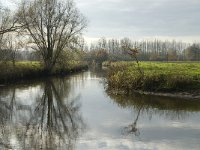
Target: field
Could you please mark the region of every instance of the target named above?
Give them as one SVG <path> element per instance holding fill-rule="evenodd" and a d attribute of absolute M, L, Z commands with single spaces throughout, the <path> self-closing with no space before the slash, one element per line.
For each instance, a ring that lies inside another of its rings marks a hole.
<path fill-rule="evenodd" d="M 29 79 L 44 76 L 47 74 L 44 74 L 44 69 L 43 65 L 39 62 L 27 61 L 23 61 L 25 62 L 16 62 L 15 66 L 13 66 L 12 62 L 0 62 L 0 83 L 10 83 L 16 81 L 20 79 Z M 67 74 L 71 72 L 76 72 L 87 68 L 87 67 L 86 63 L 79 62 L 75 61 L 70 61 L 67 66 L 60 68 L 62 67 L 54 67 L 56 68 L 52 71 L 52 75 L 60 75 Z"/>
<path fill-rule="evenodd" d="M 108 88 L 111 89 L 115 89 L 122 90 L 126 92 L 130 92 L 135 90 L 152 91 L 165 91 L 169 92 L 174 91 L 184 91 L 195 90 L 200 89 L 200 63 L 196 62 L 140 62 L 139 64 L 143 74 L 141 74 L 138 70 L 137 64 L 134 62 L 117 62 L 109 64 L 110 68 L 109 70 L 107 80 L 108 78 Z"/>

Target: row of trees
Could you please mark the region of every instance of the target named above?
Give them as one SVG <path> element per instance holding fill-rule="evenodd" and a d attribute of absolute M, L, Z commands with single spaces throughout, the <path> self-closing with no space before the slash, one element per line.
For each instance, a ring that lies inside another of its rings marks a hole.
<path fill-rule="evenodd" d="M 77 48 L 79 44 L 83 30 L 87 27 L 87 21 L 85 17 L 79 12 L 74 3 L 73 0 L 68 0 L 64 1 L 58 0 L 33 0 L 31 1 L 24 1 L 20 3 L 15 12 L 12 12 L 5 8 L 0 7 L 1 8 L 0 13 L 0 48 L 1 56 L 5 56 L 0 60 L 7 60 L 6 54 L 11 54 L 7 51 L 13 51 L 15 49 L 23 48 L 27 48 L 35 51 L 42 61 L 45 67 L 46 72 L 49 74 L 56 64 L 67 61 L 65 56 L 67 52 Z"/>
<path fill-rule="evenodd" d="M 104 37 L 97 42 L 92 43 L 90 47 L 90 49 L 89 56 L 93 56 L 93 60 L 96 51 L 96 55 L 100 51 L 104 51 L 103 55 L 100 56 L 104 57 L 101 59 L 108 59 L 113 61 L 122 60 L 130 60 L 132 59 L 129 54 L 129 49 L 132 48 L 138 48 L 139 50 L 137 55 L 138 55 L 139 60 L 148 61 L 183 61 L 187 60 L 192 61 L 199 61 L 200 59 L 200 43 L 196 43 L 190 44 L 191 43 L 178 42 L 174 40 L 172 41 L 163 41 L 155 39 L 150 41 L 146 40 L 140 41 L 134 41 L 128 38 L 124 38 L 120 40 L 112 39 L 106 40 Z M 105 55 L 106 51 L 107 55 Z"/>

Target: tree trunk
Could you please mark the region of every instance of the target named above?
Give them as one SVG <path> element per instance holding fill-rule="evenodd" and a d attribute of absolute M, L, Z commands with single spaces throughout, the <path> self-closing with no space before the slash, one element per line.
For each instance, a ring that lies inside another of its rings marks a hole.
<path fill-rule="evenodd" d="M 49 58 L 45 60 L 44 65 L 45 63 L 44 69 L 44 73 L 48 75 L 50 75 L 52 73 L 53 65 L 52 67 L 52 62 L 50 58 Z"/>

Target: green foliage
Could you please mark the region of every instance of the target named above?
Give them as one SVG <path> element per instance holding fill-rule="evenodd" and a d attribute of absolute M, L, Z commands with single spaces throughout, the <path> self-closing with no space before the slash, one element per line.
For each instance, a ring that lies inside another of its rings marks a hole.
<path fill-rule="evenodd" d="M 85 53 L 86 52 L 76 49 L 72 49 L 74 50 L 68 49 L 66 49 L 62 51 L 59 58 L 57 59 L 56 66 L 54 67 L 59 68 L 57 67 L 61 68 L 66 69 L 64 68 L 69 68 L 72 63 L 73 61 L 73 63 L 78 62 L 82 60 L 83 60 Z"/>
<path fill-rule="evenodd" d="M 110 69 L 108 75 L 108 87 L 111 89 L 118 89 L 123 90 L 127 92 L 135 90 L 156 91 L 165 91 L 180 90 L 199 89 L 200 87 L 200 64 L 198 63 L 174 63 L 148 62 L 144 62 L 140 63 L 141 68 L 144 72 L 144 76 L 141 76 L 141 75 L 135 67 L 136 63 L 130 62 L 119 62 L 115 63 L 111 63 L 110 65 Z"/>

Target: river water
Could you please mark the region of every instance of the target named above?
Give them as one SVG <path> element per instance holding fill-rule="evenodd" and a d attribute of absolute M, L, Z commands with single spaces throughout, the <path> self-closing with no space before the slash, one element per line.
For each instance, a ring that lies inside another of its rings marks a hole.
<path fill-rule="evenodd" d="M 47 150 L 93 150 L 97 149 L 104 150 L 186 150 L 200 150 L 200 101 L 196 100 L 188 100 L 151 96 L 147 96 L 135 94 L 131 96 L 123 96 L 113 95 L 106 91 L 104 75 L 104 71 L 93 70 L 61 78 L 54 78 L 42 79 L 35 81 L 25 82 L 14 85 L 0 87 L 0 149 L 5 150 L 9 149 L 20 150 L 40 149 Z"/>

